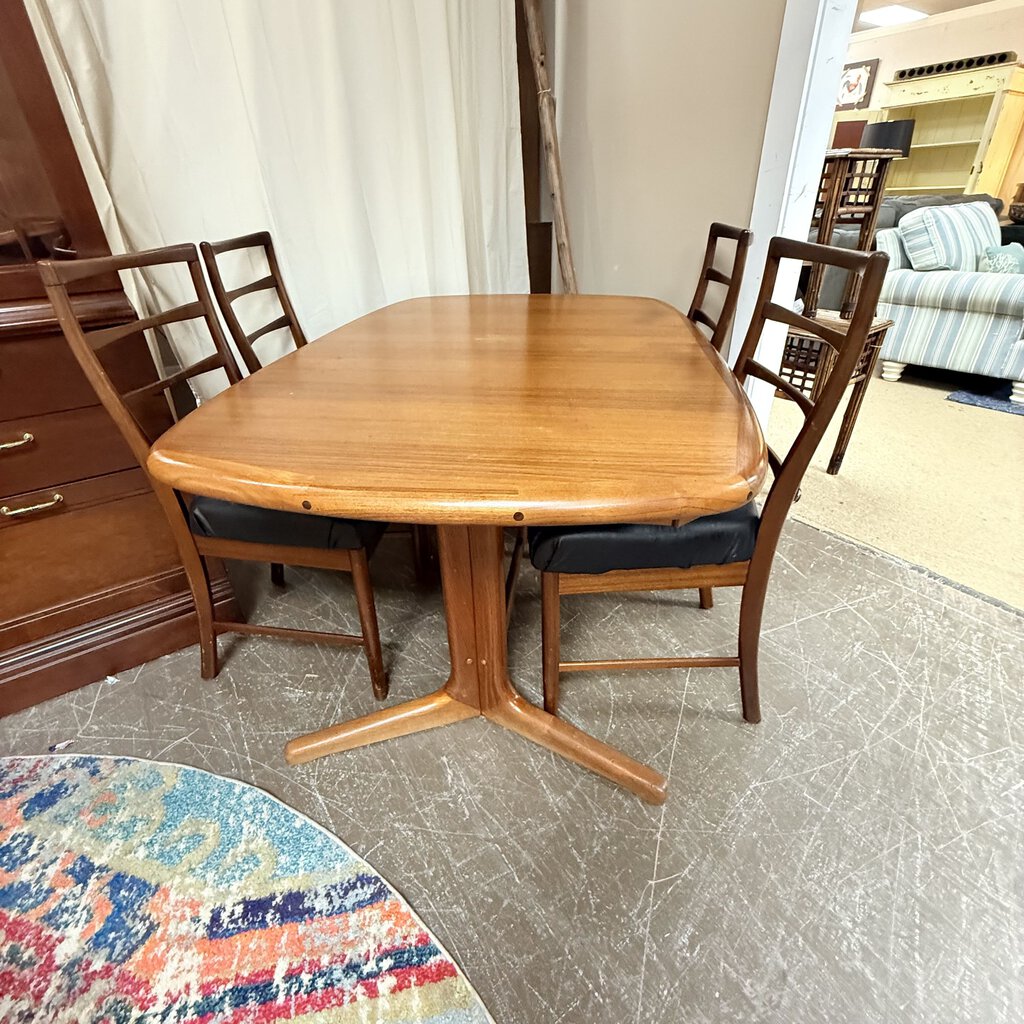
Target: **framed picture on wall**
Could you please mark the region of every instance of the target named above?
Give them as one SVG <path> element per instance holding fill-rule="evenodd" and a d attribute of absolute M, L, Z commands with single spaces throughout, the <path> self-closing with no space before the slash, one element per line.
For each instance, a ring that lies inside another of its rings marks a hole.
<path fill-rule="evenodd" d="M 836 105 L 836 111 L 858 110 L 867 108 L 869 105 L 879 62 L 878 58 L 845 65 L 840 82 Z"/>

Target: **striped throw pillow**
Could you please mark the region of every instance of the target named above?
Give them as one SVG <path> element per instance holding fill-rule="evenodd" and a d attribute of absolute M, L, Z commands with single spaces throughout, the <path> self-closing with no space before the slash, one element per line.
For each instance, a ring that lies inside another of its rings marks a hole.
<path fill-rule="evenodd" d="M 977 202 L 938 207 L 923 207 L 906 214 L 899 223 L 898 230 L 911 265 L 915 271 L 950 270 L 976 272 L 980 255 L 987 247 L 1000 245 L 1000 232 L 997 217 L 989 203 Z"/>

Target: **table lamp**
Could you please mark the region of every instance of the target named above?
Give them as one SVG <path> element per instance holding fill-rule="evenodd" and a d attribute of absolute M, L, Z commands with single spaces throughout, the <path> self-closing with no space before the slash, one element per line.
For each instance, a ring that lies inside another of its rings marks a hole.
<path fill-rule="evenodd" d="M 913 119 L 874 122 L 866 125 L 861 136 L 860 148 L 871 149 L 884 149 L 899 150 L 904 158 L 909 156 L 915 123 Z"/>

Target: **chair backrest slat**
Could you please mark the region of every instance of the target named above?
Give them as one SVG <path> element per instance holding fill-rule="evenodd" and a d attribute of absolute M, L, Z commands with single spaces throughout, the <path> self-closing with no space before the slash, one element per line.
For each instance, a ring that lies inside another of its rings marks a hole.
<path fill-rule="evenodd" d="M 241 376 L 220 325 L 212 299 L 207 288 L 198 251 L 192 243 L 141 252 L 81 260 L 40 261 L 37 266 L 65 337 L 83 371 L 143 468 L 151 446 L 156 439 L 144 428 L 145 417 L 137 415 L 130 404 L 140 399 L 169 393 L 170 389 L 193 377 L 219 369 L 224 371 L 230 384 L 238 383 Z M 183 266 L 187 271 L 197 299 L 127 324 L 86 332 L 69 295 L 68 286 L 72 283 L 121 271 L 176 264 Z M 102 350 L 116 342 L 134 336 L 138 345 L 146 345 L 145 330 L 173 323 L 202 319 L 212 339 L 214 352 L 191 365 L 126 392 L 119 391 L 101 357 Z"/>
<path fill-rule="evenodd" d="M 236 299 L 251 293 L 276 287 L 276 280 L 271 274 L 255 281 L 226 292 L 227 299 L 232 302 Z"/>
<path fill-rule="evenodd" d="M 205 311 L 201 303 L 197 301 L 178 306 L 164 312 L 140 319 L 131 323 L 86 332 L 85 336 L 95 351 L 134 333 L 169 324 L 202 317 Z"/>
<path fill-rule="evenodd" d="M 285 315 L 281 316 L 248 335 L 248 338 L 251 344 L 265 335 L 289 326 L 289 318 Z"/>
<path fill-rule="evenodd" d="M 58 263 L 60 270 L 60 282 L 66 285 L 116 271 L 129 270 L 174 263 L 187 263 L 195 253 L 195 246 L 189 242 L 140 252 L 82 259 L 54 261 L 40 261 L 41 265 Z"/>
<path fill-rule="evenodd" d="M 712 332 L 709 340 L 714 348 L 721 353 L 733 321 L 746 260 L 753 234 L 749 230 L 715 222 L 711 225 L 705 254 L 696 289 L 687 315 L 693 321 L 708 327 Z M 704 307 L 709 287 L 712 283 L 725 286 L 727 290 L 719 316 L 714 319 Z M 735 243 L 733 262 L 727 274 L 714 266 L 719 242 L 724 238 Z"/>
<path fill-rule="evenodd" d="M 211 372 L 223 366 L 219 354 L 214 354 L 168 376 L 120 395 L 126 403 L 141 397 L 151 396 L 165 392 L 179 384 L 204 373 Z"/>
<path fill-rule="evenodd" d="M 797 404 L 806 417 L 814 408 L 814 404 L 806 394 L 790 382 L 758 363 L 751 361 L 747 363 L 747 375 L 756 377 L 774 386 Z"/>
<path fill-rule="evenodd" d="M 288 327 L 296 348 L 306 345 L 307 341 L 284 284 L 271 235 L 264 231 L 215 242 L 202 242 L 200 247 L 217 303 L 236 347 L 249 372 L 256 372 L 263 365 L 253 349 L 254 343 L 265 335 Z M 255 281 L 230 289 L 226 288 L 217 257 L 227 253 L 258 248 L 263 250 L 270 273 Z M 269 289 L 275 290 L 283 315 L 253 332 L 247 332 L 243 327 L 234 308 L 235 301 L 246 295 Z"/>
<path fill-rule="evenodd" d="M 715 320 L 702 309 L 698 309 L 693 311 L 689 318 L 696 323 L 705 325 L 713 331 L 717 328 L 718 322 Z"/>
<path fill-rule="evenodd" d="M 815 335 L 818 339 L 823 341 L 836 351 L 845 345 L 847 336 L 844 332 L 829 327 L 818 320 L 812 319 L 802 314 L 772 302 L 769 306 L 767 312 L 768 318 L 788 325 Z"/>

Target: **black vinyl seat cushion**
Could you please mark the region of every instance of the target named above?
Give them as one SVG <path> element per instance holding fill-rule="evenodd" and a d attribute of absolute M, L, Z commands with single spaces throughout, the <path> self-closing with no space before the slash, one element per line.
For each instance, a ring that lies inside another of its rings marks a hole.
<path fill-rule="evenodd" d="M 327 550 L 367 548 L 371 553 L 388 526 L 383 523 L 345 519 L 260 508 L 207 497 L 198 496 L 192 500 L 189 513 L 191 531 L 200 536 L 251 543 L 313 548 Z"/>
<path fill-rule="evenodd" d="M 687 568 L 703 565 L 720 565 L 744 561 L 752 557 L 760 519 L 756 504 L 752 502 L 735 510 L 698 519 L 677 527 L 651 524 L 623 524 L 577 527 L 540 527 L 529 530 L 530 559 L 533 565 L 540 571 L 582 574 L 599 574 L 617 570 L 671 568 Z"/>

